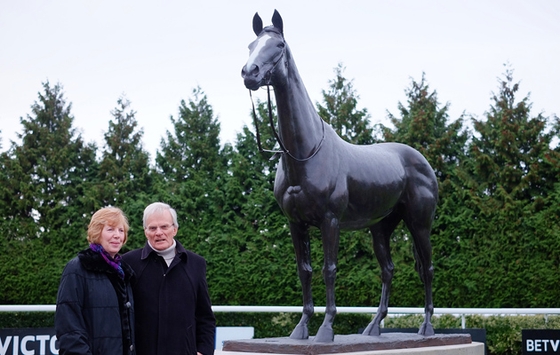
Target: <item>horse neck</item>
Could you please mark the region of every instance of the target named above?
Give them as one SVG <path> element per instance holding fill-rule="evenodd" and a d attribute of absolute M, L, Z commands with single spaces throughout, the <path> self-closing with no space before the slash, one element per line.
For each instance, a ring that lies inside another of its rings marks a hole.
<path fill-rule="evenodd" d="M 309 156 L 319 145 L 323 137 L 322 119 L 318 115 L 316 110 L 301 79 L 294 61 L 288 48 L 287 47 L 285 55 L 287 56 L 287 65 L 280 75 L 276 75 L 275 83 L 273 84 L 278 114 L 278 120 L 279 134 L 286 148 L 293 154 L 299 158 L 304 158 Z"/>

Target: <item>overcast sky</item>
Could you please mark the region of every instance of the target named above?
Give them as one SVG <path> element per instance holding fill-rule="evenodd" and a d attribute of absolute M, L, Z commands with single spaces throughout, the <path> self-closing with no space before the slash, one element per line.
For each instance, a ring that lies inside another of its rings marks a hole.
<path fill-rule="evenodd" d="M 347 68 L 343 76 L 352 81 L 359 97 L 358 108 L 369 110 L 372 124 L 386 121 L 387 111 L 398 115 L 397 103 L 406 101 L 405 92 L 412 79 L 419 81 L 424 73 L 430 88 L 437 91 L 440 104 L 450 103 L 450 117 L 453 121 L 464 112 L 482 118 L 491 105 L 492 92 L 498 92 L 498 80 L 505 71 L 505 62 L 514 70 L 514 81 L 521 83 L 518 100 L 531 92 L 532 114 L 560 115 L 560 0 L 473 0 L 469 1 L 431 0 L 348 0 L 294 1 L 136 0 L 28 0 L 22 1 L 0 0 L 0 131 L 4 151 L 22 130 L 20 119 L 31 113 L 30 107 L 38 98 L 43 82 L 62 85 L 67 102 L 72 103 L 74 125 L 88 142 L 95 141 L 101 146 L 113 110 L 122 94 L 130 101 L 140 127 L 144 128 L 144 145 L 153 157 L 166 131 L 173 131 L 169 116 L 177 117 L 180 101 L 192 99 L 192 90 L 198 86 L 205 92 L 221 124 L 221 140 L 232 142 L 244 125 L 250 125 L 250 99 L 239 72 L 249 56 L 247 46 L 255 37 L 252 31 L 252 16 L 258 11 L 267 26 L 275 8 L 284 19 L 284 34 L 313 103 L 320 102 L 339 62 Z M 256 97 L 266 98 L 262 90 Z"/>

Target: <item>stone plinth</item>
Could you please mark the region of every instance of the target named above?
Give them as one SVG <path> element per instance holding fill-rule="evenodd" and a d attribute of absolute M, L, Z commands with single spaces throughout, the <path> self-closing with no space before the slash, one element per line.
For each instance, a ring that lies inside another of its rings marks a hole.
<path fill-rule="evenodd" d="M 221 352 L 216 355 L 250 355 L 246 353 L 261 354 L 290 354 L 313 355 L 323 354 L 354 353 L 358 352 L 362 355 L 409 354 L 484 355 L 484 343 L 472 343 L 470 334 L 437 334 L 433 336 L 423 336 L 407 333 L 385 333 L 378 336 L 350 335 L 336 335 L 333 342 L 329 343 L 314 342 L 312 337 L 306 340 L 295 340 L 286 337 L 225 341 Z"/>

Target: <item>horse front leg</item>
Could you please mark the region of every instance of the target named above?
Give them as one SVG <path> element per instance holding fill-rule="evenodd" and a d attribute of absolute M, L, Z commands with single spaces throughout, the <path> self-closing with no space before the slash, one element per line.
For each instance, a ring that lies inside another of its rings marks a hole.
<path fill-rule="evenodd" d="M 290 230 L 295 252 L 297 265 L 298 275 L 299 276 L 303 295 L 303 310 L 301 319 L 292 332 L 290 336 L 291 339 L 308 339 L 309 335 L 308 328 L 308 323 L 314 312 L 314 307 L 311 287 L 312 271 L 309 233 L 307 225 L 303 224 L 290 223 Z"/>
<path fill-rule="evenodd" d="M 324 320 L 318 331 L 314 340 L 317 342 L 330 342 L 334 341 L 334 335 L 333 324 L 337 311 L 335 301 L 335 284 L 337 268 L 337 260 L 339 245 L 339 238 L 340 232 L 338 219 L 333 216 L 324 220 L 321 226 L 321 231 L 324 255 L 323 277 L 326 287 L 326 307 Z"/>

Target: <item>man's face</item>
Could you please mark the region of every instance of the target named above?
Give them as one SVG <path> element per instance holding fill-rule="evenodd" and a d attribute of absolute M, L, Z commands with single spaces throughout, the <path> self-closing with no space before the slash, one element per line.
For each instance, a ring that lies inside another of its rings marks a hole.
<path fill-rule="evenodd" d="M 162 211 L 164 212 L 152 214 L 146 221 L 145 234 L 151 246 L 155 249 L 161 251 L 173 246 L 173 240 L 177 232 L 177 227 L 173 224 L 173 220 L 170 211 Z"/>

